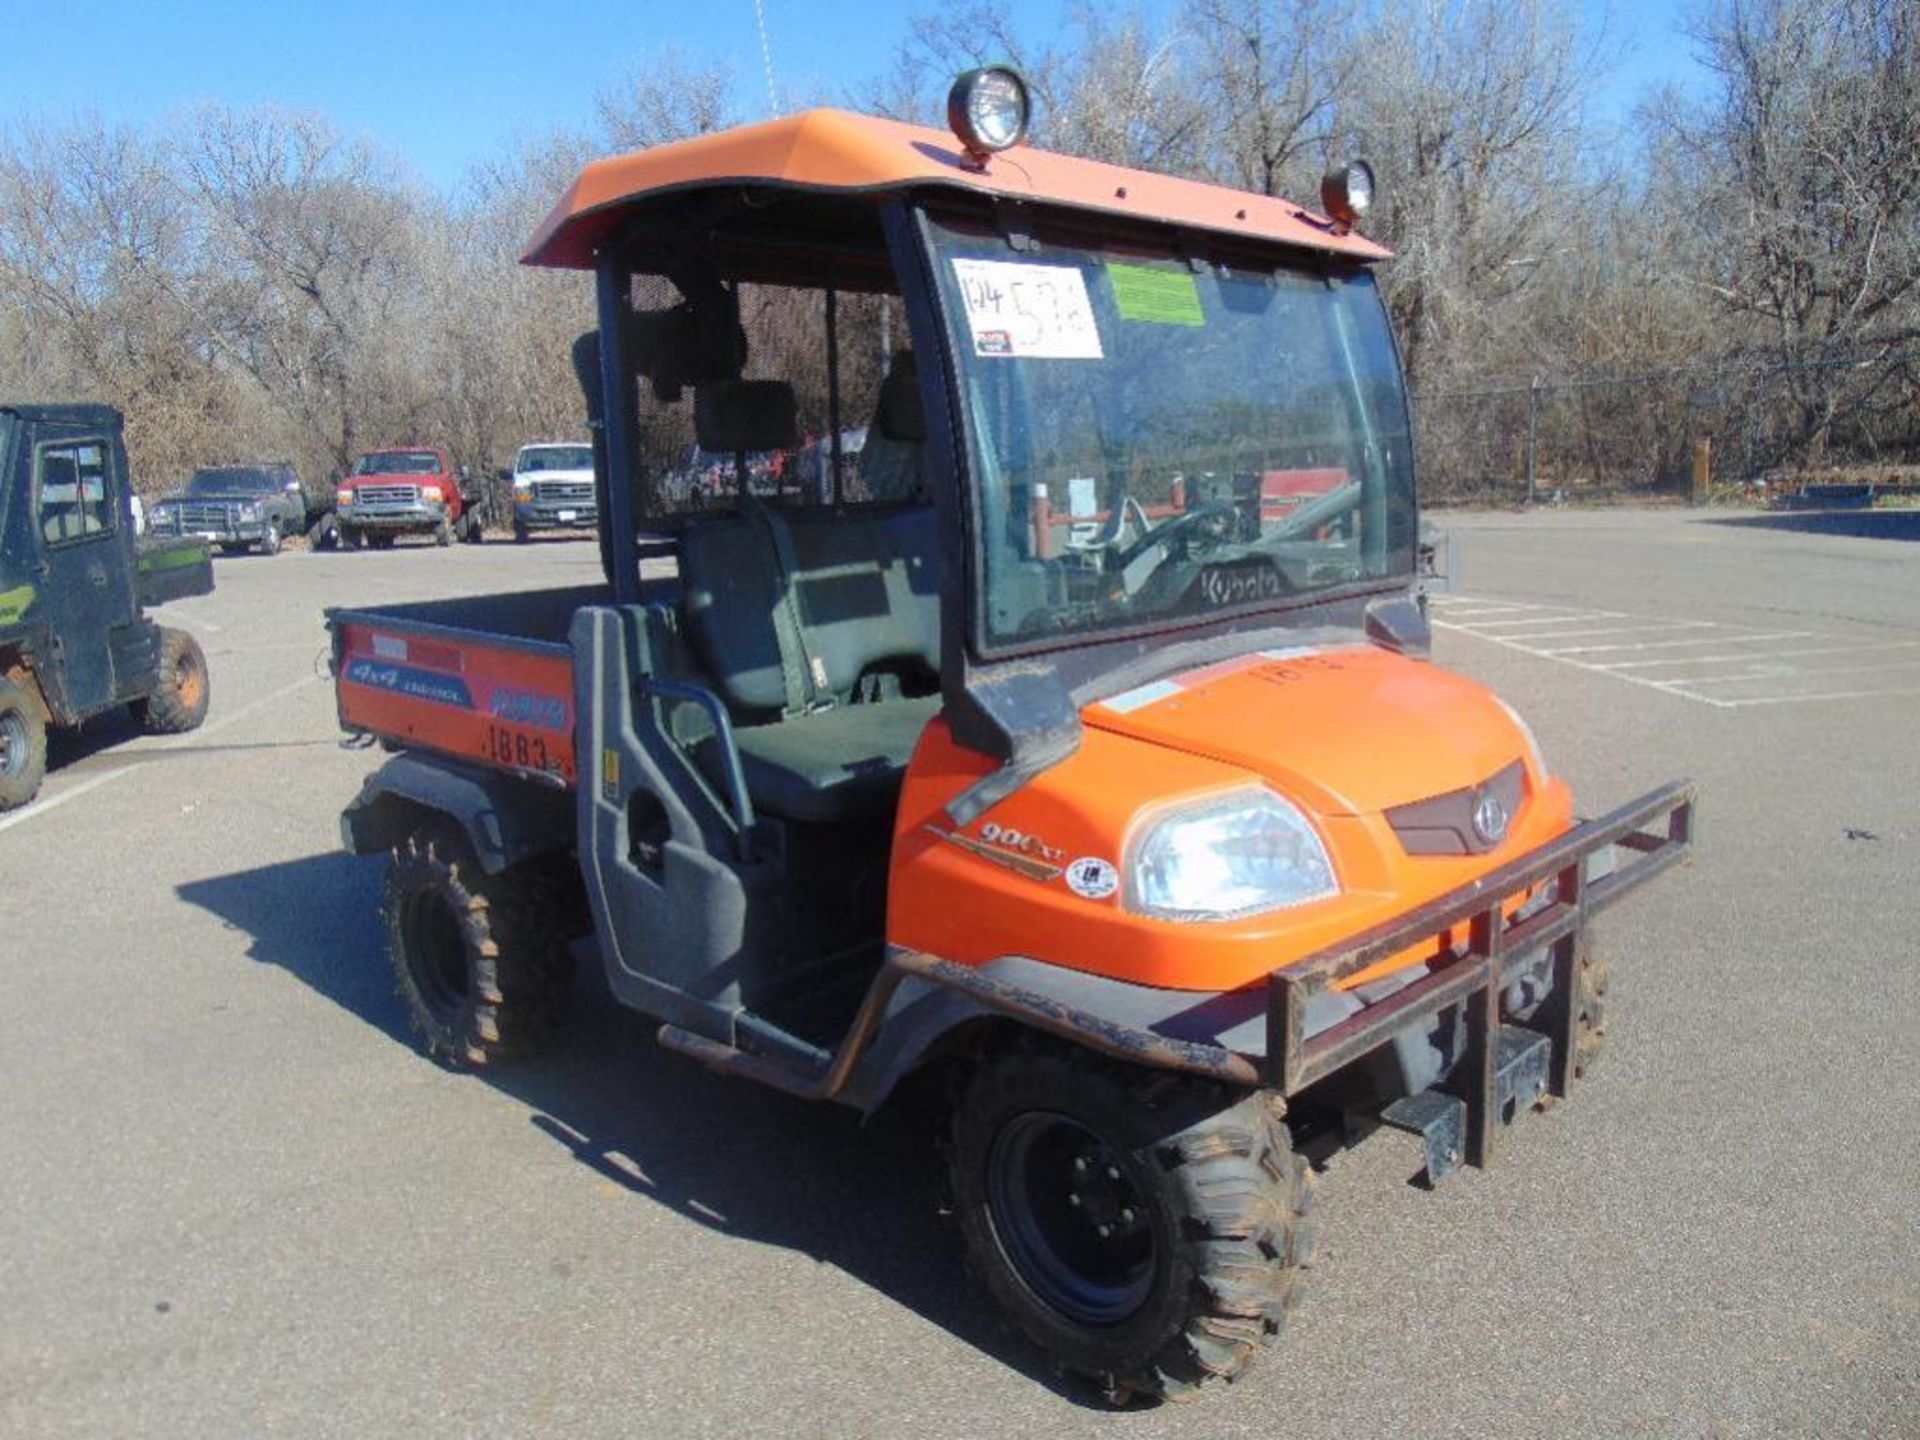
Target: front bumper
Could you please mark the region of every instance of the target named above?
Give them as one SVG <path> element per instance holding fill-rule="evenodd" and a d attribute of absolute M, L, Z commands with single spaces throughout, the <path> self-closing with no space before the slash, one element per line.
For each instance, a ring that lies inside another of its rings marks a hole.
<path fill-rule="evenodd" d="M 364 531 L 406 531 L 433 530 L 446 520 L 448 512 L 445 506 L 420 505 L 375 507 L 351 506 L 340 507 L 337 512 L 340 525 Z"/>
<path fill-rule="evenodd" d="M 264 534 L 267 522 L 261 518 L 246 520 L 229 519 L 216 524 L 201 524 L 185 525 L 177 517 L 162 521 L 148 520 L 147 533 L 157 536 L 198 539 L 218 545 L 249 544 L 260 542 Z"/>
<path fill-rule="evenodd" d="M 598 513 L 595 505 L 561 504 L 540 501 L 524 502 L 515 501 L 514 506 L 514 522 L 517 527 L 529 530 L 592 528 L 598 524 Z"/>

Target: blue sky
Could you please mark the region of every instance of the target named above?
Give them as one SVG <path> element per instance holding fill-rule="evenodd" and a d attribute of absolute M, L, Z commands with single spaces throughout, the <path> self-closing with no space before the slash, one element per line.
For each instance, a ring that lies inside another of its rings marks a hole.
<path fill-rule="evenodd" d="M 641 69 L 649 56 L 673 46 L 695 61 L 728 59 L 738 72 L 742 105 L 758 109 L 765 94 L 753 0 L 704 0 L 698 4 L 566 0 L 549 5 L 472 0 L 457 5 L 387 0 L 233 3 L 229 0 L 66 0 L 61 5 L 14 0 L 0 16 L 0 125 L 26 118 L 59 119 L 90 107 L 109 119 L 144 123 L 202 98 L 320 110 L 348 131 L 366 134 L 401 154 L 430 185 L 451 187 L 471 164 L 517 138 L 589 116 L 595 94 Z M 921 3 L 844 3 L 840 0 L 763 0 L 780 88 L 794 94 L 837 93 L 884 69 Z M 1621 63 L 1595 93 L 1595 118 L 1615 122 L 1650 85 L 1695 78 L 1688 45 L 1670 29 L 1675 5 L 1652 0 L 1610 0 Z M 1025 0 L 1020 10 L 1044 26 L 1067 12 L 1067 0 Z M 1590 18 L 1607 0 L 1576 0 Z"/>

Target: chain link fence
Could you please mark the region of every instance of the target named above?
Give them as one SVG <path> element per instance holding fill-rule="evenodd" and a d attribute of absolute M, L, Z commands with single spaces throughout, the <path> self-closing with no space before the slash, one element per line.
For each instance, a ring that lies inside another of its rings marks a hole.
<path fill-rule="evenodd" d="M 1920 347 L 1890 353 L 1835 355 L 1788 365 L 1731 359 L 1622 377 L 1541 377 L 1483 388 L 1440 389 L 1415 395 L 1415 421 L 1423 494 L 1428 499 L 1457 503 L 1571 503 L 1692 496 L 1697 444 L 1710 445 L 1710 487 L 1716 493 L 1776 486 L 1782 479 L 1836 470 L 1920 465 Z"/>

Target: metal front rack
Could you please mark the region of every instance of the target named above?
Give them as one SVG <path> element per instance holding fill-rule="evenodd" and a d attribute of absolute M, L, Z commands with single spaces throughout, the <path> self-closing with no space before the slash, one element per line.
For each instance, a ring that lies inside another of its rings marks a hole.
<path fill-rule="evenodd" d="M 1466 1108 L 1466 1160 L 1479 1167 L 1490 1162 L 1497 1123 L 1500 998 L 1507 982 L 1550 952 L 1553 985 L 1533 1023 L 1551 1042 L 1547 1091 L 1563 1097 L 1571 1084 L 1578 1009 L 1575 999 L 1577 938 L 1586 918 L 1688 856 L 1695 834 L 1695 789 L 1691 781 L 1675 781 L 1598 819 L 1582 823 L 1550 843 L 1462 888 L 1349 940 L 1274 972 L 1268 979 L 1267 1034 L 1262 1083 L 1291 1097 L 1452 1006 L 1464 1007 L 1466 1052 L 1454 1075 Z M 1310 1037 L 1305 1034 L 1306 1007 L 1315 994 L 1372 965 L 1464 924 L 1469 928 L 1465 953 L 1444 968 Z M 1551 884 L 1551 900 L 1519 920 L 1508 920 L 1506 903 L 1544 883 Z M 1589 858 L 1612 846 L 1624 863 L 1603 876 L 1588 878 Z"/>

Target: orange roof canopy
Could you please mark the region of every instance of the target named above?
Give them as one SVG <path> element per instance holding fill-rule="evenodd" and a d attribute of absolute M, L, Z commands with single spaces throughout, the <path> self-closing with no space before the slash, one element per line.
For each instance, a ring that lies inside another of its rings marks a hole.
<path fill-rule="evenodd" d="M 522 257 L 523 264 L 592 269 L 596 252 L 613 232 L 625 205 L 672 191 L 732 184 L 764 185 L 850 194 L 944 187 L 1014 200 L 1058 205 L 1372 260 L 1391 253 L 1359 234 L 1337 234 L 1328 220 L 1281 199 L 1019 146 L 992 157 L 977 168 L 948 132 L 829 109 L 818 109 L 589 163 L 540 226 Z"/>

